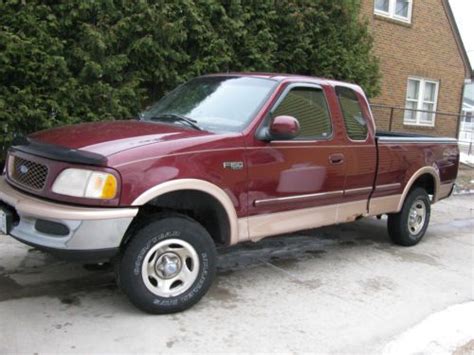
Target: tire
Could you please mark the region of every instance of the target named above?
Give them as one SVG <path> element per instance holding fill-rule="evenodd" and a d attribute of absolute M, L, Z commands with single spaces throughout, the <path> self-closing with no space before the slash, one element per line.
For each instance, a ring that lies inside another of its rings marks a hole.
<path fill-rule="evenodd" d="M 116 268 L 117 278 L 120 287 L 131 302 L 142 311 L 153 314 L 166 314 L 180 312 L 189 308 L 199 301 L 209 289 L 215 276 L 216 266 L 216 252 L 215 245 L 209 234 L 199 223 L 184 215 L 172 214 L 174 215 L 155 215 L 153 219 L 142 223 L 126 245 L 121 255 Z"/>
<path fill-rule="evenodd" d="M 430 206 L 431 202 L 427 193 L 424 189 L 419 187 L 411 190 L 405 200 L 402 208 L 400 212 L 396 214 L 389 214 L 388 219 L 388 232 L 392 241 L 396 244 L 404 246 L 413 246 L 420 242 L 424 235 L 428 227 L 430 218 Z"/>

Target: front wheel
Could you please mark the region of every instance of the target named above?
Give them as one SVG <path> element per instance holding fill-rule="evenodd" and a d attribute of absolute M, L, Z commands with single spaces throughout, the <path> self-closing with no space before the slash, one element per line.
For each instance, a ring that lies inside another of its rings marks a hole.
<path fill-rule="evenodd" d="M 396 244 L 404 246 L 412 246 L 418 243 L 423 238 L 428 226 L 430 218 L 430 200 L 426 191 L 422 188 L 415 188 L 410 192 L 406 198 L 401 211 L 395 214 L 390 214 L 388 217 L 388 231 L 392 241 Z"/>
<path fill-rule="evenodd" d="M 117 272 L 120 286 L 132 303 L 140 309 L 148 313 L 159 314 L 173 313 L 185 310 L 193 305 L 201 299 L 209 288 L 215 275 L 216 263 L 216 252 L 214 243 L 209 234 L 199 223 L 183 215 L 173 215 L 171 216 L 158 216 L 152 221 L 144 224 L 132 238 L 125 248 L 118 265 Z"/>

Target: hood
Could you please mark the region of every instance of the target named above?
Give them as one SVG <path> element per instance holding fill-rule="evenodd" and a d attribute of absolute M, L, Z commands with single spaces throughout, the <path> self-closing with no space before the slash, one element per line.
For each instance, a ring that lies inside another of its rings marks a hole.
<path fill-rule="evenodd" d="M 33 140 L 42 143 L 52 145 L 99 154 L 106 157 L 118 153 L 122 151 L 160 142 L 212 135 L 213 133 L 191 129 L 183 126 L 164 124 L 129 120 L 131 121 L 110 121 L 67 126 L 41 131 L 28 136 Z"/>

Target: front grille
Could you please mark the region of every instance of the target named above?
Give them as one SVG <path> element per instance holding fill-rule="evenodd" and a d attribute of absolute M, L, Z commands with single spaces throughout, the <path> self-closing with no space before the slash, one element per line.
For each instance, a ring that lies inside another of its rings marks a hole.
<path fill-rule="evenodd" d="M 14 161 L 10 162 L 9 160 L 9 169 L 8 174 L 11 180 L 16 183 L 30 189 L 39 191 L 43 189 L 45 185 L 48 173 L 48 167 L 45 165 L 21 158 L 17 156 L 10 156 L 9 159 Z"/>

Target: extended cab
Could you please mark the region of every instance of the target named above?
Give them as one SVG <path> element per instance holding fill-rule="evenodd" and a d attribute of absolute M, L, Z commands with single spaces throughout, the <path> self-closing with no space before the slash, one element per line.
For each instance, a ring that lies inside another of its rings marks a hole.
<path fill-rule="evenodd" d="M 455 139 L 385 133 L 377 133 L 368 102 L 360 86 L 335 81 L 308 77 L 273 74 L 221 74 L 196 78 L 179 87 L 145 110 L 136 120 L 93 123 L 62 127 L 36 133 L 16 142 L 9 150 L 4 173 L 0 180 L 0 229 L 23 243 L 63 256 L 85 261 L 111 259 L 116 262 L 117 280 L 131 301 L 142 310 L 152 313 L 166 313 L 184 310 L 198 301 L 208 289 L 214 277 L 216 265 L 216 246 L 259 240 L 269 236 L 355 220 L 361 217 L 388 215 L 388 232 L 395 243 L 408 246 L 418 243 L 428 227 L 431 204 L 451 195 L 458 168 L 459 152 Z"/>

